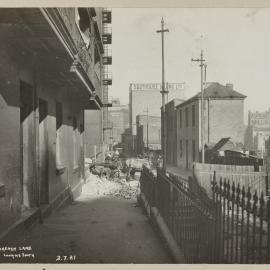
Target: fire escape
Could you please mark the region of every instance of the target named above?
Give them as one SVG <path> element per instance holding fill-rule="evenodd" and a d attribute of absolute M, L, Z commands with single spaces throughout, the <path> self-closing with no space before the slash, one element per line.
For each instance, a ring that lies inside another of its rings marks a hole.
<path fill-rule="evenodd" d="M 112 136 L 112 131 L 113 127 L 109 119 L 108 107 L 111 107 L 112 105 L 108 98 L 109 94 L 109 89 L 112 84 L 112 74 L 109 68 L 111 67 L 112 63 L 112 52 L 111 48 L 112 40 L 112 30 L 111 25 L 112 13 L 110 9 L 104 8 L 102 12 L 103 31 L 102 32 L 102 41 L 104 45 L 104 52 L 102 61 L 103 63 L 102 84 L 103 92 L 103 135 L 105 144 L 110 145 L 110 140 Z"/>

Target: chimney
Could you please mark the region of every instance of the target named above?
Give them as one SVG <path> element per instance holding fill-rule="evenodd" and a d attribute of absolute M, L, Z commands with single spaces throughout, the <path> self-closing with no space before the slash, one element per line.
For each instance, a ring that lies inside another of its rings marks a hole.
<path fill-rule="evenodd" d="M 226 85 L 226 89 L 227 87 L 228 89 L 233 90 L 233 84 L 231 83 L 227 83 Z"/>

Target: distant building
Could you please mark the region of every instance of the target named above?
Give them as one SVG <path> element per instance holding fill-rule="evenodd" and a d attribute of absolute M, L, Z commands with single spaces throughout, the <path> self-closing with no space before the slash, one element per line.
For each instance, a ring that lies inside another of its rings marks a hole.
<path fill-rule="evenodd" d="M 109 109 L 108 119 L 112 126 L 111 133 L 111 143 L 114 145 L 121 142 L 122 135 L 127 128 L 129 127 L 128 105 L 121 105 L 119 99 L 113 99 L 112 101 L 112 105 Z"/>
<path fill-rule="evenodd" d="M 137 135 L 137 154 L 142 154 L 148 150 L 151 150 L 149 151 L 156 150 L 161 150 L 161 118 L 157 116 L 145 115 L 137 115 L 136 119 Z M 148 149 L 147 148 L 147 136 L 148 138 Z"/>
<path fill-rule="evenodd" d="M 132 134 L 136 136 L 136 116 L 139 115 L 145 114 L 148 108 L 148 114 L 154 116 L 161 116 L 160 108 L 162 104 L 162 99 L 160 91 L 161 91 L 161 83 L 131 83 L 129 90 L 129 124 L 132 129 Z M 167 90 L 168 88 L 169 93 L 166 98 L 167 102 L 174 98 L 185 99 L 185 83 L 169 83 L 165 85 Z"/>
<path fill-rule="evenodd" d="M 233 90 L 233 86 L 230 84 L 224 86 L 216 82 L 208 84 L 208 86 L 204 91 L 204 140 L 205 144 L 216 144 L 221 138 L 230 137 L 235 143 L 243 143 L 244 137 L 244 102 L 245 96 Z M 201 119 L 200 115 L 201 105 L 201 93 L 199 93 L 177 106 L 176 105 L 177 115 L 177 142 L 173 142 L 173 144 L 177 150 L 177 166 L 192 169 L 192 163 L 201 161 Z M 170 137 L 169 133 L 166 137 Z"/>
<path fill-rule="evenodd" d="M 136 146 L 137 142 L 136 139 L 136 135 L 132 135 L 131 129 L 129 128 L 127 128 L 121 136 L 122 137 L 121 142 L 123 143 L 121 143 L 123 151 L 122 152 L 124 156 L 128 157 L 135 156 L 137 155 Z"/>
<path fill-rule="evenodd" d="M 270 108 L 268 111 L 262 112 L 258 112 L 258 111 L 253 113 L 249 110 L 248 119 L 248 125 L 246 129 L 245 138 L 245 146 L 249 149 L 255 151 L 258 156 L 263 157 L 268 154 L 267 153 L 267 140 L 269 139 L 270 133 Z"/>

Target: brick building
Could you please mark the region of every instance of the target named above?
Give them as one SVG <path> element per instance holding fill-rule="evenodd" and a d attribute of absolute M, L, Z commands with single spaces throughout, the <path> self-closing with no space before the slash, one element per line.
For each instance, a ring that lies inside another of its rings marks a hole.
<path fill-rule="evenodd" d="M 258 111 L 253 113 L 249 110 L 248 119 L 248 125 L 246 129 L 245 136 L 245 147 L 249 149 L 250 150 L 255 151 L 258 156 L 263 157 L 267 155 L 267 147 L 268 149 L 267 140 L 269 139 L 270 133 L 270 108 L 268 111 L 262 112 L 258 112 Z"/>
<path fill-rule="evenodd" d="M 100 79 L 96 75 L 94 59 L 94 48 L 89 40 L 90 22 L 94 23 L 96 30 L 92 32 L 93 40 L 101 40 L 100 18 L 96 16 L 101 10 L 93 8 L 20 8 L 8 9 L 0 9 L 0 52 L 1 56 L 0 71 L 1 76 L 0 85 L 0 205 L 1 216 L 0 233 L 2 233 L 14 223 L 18 224 L 29 216 L 36 215 L 48 211 L 70 197 L 79 195 L 84 178 L 84 110 L 99 110 L 102 106 L 102 92 Z M 99 41 L 97 50 L 102 51 L 103 44 Z"/>
<path fill-rule="evenodd" d="M 136 135 L 132 135 L 131 129 L 129 128 L 127 128 L 121 136 L 121 143 L 123 151 L 123 155 L 127 157 L 135 157 L 137 154 L 136 147 L 137 143 L 136 139 L 137 141 Z"/>
<path fill-rule="evenodd" d="M 136 119 L 137 135 L 137 154 L 142 154 L 146 152 L 149 150 L 161 150 L 161 118 L 157 116 L 145 115 L 137 115 Z M 148 149 L 147 148 L 147 142 L 148 144 Z"/>
<path fill-rule="evenodd" d="M 161 90 L 161 83 L 131 83 L 129 90 L 129 123 L 132 130 L 133 135 L 136 135 L 136 116 L 139 115 L 144 114 L 148 107 L 148 115 L 157 116 L 161 116 L 160 108 L 162 105 L 162 100 L 160 92 Z M 185 83 L 169 83 L 165 85 L 167 90 L 168 88 L 169 93 L 166 98 L 167 102 L 174 98 L 185 99 Z"/>
<path fill-rule="evenodd" d="M 112 13 L 110 9 L 104 8 L 96 8 L 95 13 L 91 14 L 89 24 L 90 24 L 89 28 L 85 32 L 87 33 L 89 42 L 89 47 L 91 51 L 93 59 L 93 63 L 92 76 L 98 81 L 99 85 L 98 87 L 102 90 L 102 107 L 97 110 L 89 110 L 85 112 L 86 153 L 86 157 L 94 158 L 95 157 L 100 160 L 104 160 L 104 154 L 109 147 L 111 132 L 111 124 L 108 119 L 108 107 L 111 106 L 108 96 L 109 91 L 112 84 L 112 75 L 111 71 L 112 59 L 112 49 L 111 51 L 112 37 L 111 25 L 112 19 Z"/>
<path fill-rule="evenodd" d="M 121 105 L 119 99 L 113 99 L 112 102 L 112 107 L 109 108 L 109 112 L 108 119 L 110 123 L 112 123 L 111 137 L 111 141 L 113 145 L 121 142 L 121 134 L 124 133 L 125 129 L 129 127 L 128 105 Z"/>
<path fill-rule="evenodd" d="M 243 143 L 244 137 L 244 102 L 245 96 L 233 90 L 233 87 L 230 83 L 225 86 L 215 82 L 208 84 L 208 87 L 204 91 L 204 140 L 205 144 L 216 144 L 221 138 L 230 137 L 235 143 Z M 191 169 L 193 161 L 199 162 L 201 159 L 201 118 L 200 114 L 201 106 L 201 93 L 199 93 L 177 106 L 176 105 L 177 117 L 177 143 L 173 143 L 177 148 L 177 166 Z"/>
<path fill-rule="evenodd" d="M 166 104 L 165 107 L 165 113 L 166 119 L 165 123 L 166 141 L 166 159 L 168 164 L 175 166 L 177 166 L 177 148 L 175 147 L 177 142 L 177 115 L 176 106 L 184 102 L 184 100 L 178 99 L 173 99 L 173 100 Z"/>

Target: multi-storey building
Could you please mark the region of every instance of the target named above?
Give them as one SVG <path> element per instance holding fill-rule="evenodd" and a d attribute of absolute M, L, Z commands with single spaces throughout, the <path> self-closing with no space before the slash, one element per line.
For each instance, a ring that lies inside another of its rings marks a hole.
<path fill-rule="evenodd" d="M 256 152 L 258 156 L 263 157 L 267 154 L 267 141 L 270 135 L 270 108 L 268 111 L 262 112 L 258 112 L 258 111 L 253 113 L 249 110 L 248 119 L 248 125 L 246 129 L 245 138 L 245 147 Z"/>
<path fill-rule="evenodd" d="M 161 117 L 161 113 L 160 109 L 162 104 L 162 100 L 160 92 L 161 90 L 161 83 L 131 83 L 129 90 L 129 107 L 130 111 L 129 112 L 130 116 L 129 121 L 130 127 L 132 130 L 132 134 L 136 136 L 136 116 L 141 114 L 145 114 L 146 110 L 148 110 L 149 115 Z M 167 83 L 166 88 L 169 92 L 166 98 L 167 102 L 174 98 L 185 99 L 185 83 Z"/>
<path fill-rule="evenodd" d="M 109 108 L 109 112 L 108 119 L 112 126 L 111 133 L 111 144 L 114 145 L 118 143 L 121 143 L 121 136 L 124 131 L 129 127 L 128 116 L 129 118 L 128 111 L 128 105 L 121 105 L 119 99 L 112 99 L 112 107 Z"/>
<path fill-rule="evenodd" d="M 1 233 L 14 223 L 19 224 L 21 218 L 33 215 L 37 216 L 47 211 L 72 195 L 76 196 L 80 193 L 84 175 L 84 110 L 100 110 L 102 106 L 102 93 L 99 63 L 103 49 L 101 22 L 102 9 L 90 8 L 18 8 L 10 9 L 2 8 L 0 12 L 0 53 L 1 57 L 0 70 L 1 77 L 0 98 L 0 200 L 1 222 L 0 229 Z"/>
<path fill-rule="evenodd" d="M 161 150 L 161 120 L 160 116 L 142 115 L 137 115 L 136 119 L 137 133 L 137 154 L 142 154 L 148 151 L 157 150 Z"/>
<path fill-rule="evenodd" d="M 91 20 L 93 29 L 92 33 L 97 33 L 99 30 L 99 38 L 95 38 L 95 36 L 91 35 L 91 39 L 94 57 L 95 67 L 93 71 L 93 76 L 99 79 L 100 85 L 100 89 L 102 89 L 102 106 L 101 110 L 88 110 L 85 115 L 86 147 L 86 156 L 92 158 L 103 160 L 105 151 L 108 149 L 108 143 L 109 145 L 112 125 L 108 120 L 108 107 L 111 106 L 108 99 L 108 94 L 109 88 L 112 84 L 112 79 L 110 69 L 112 62 L 112 55 L 111 50 L 112 36 L 111 25 L 112 19 L 111 10 L 106 8 L 96 9 L 96 19 L 97 23 Z"/>
<path fill-rule="evenodd" d="M 244 102 L 245 96 L 235 91 L 232 84 L 228 84 L 224 86 L 218 83 L 210 83 L 204 90 L 203 120 L 204 124 L 204 144 L 215 144 L 222 138 L 229 137 L 236 143 L 243 143 L 244 137 Z M 171 142 L 171 144 L 177 147 L 177 166 L 185 168 L 192 168 L 193 161 L 200 162 L 201 158 L 201 104 L 201 93 L 198 94 L 176 106 L 177 120 L 177 125 L 175 126 L 177 130 L 177 141 Z"/>
<path fill-rule="evenodd" d="M 129 157 L 135 157 L 137 154 L 137 152 L 133 150 L 135 149 L 136 151 L 137 140 L 135 135 L 132 135 L 131 129 L 129 128 L 127 128 L 121 136 L 121 141 L 123 152 L 122 152 L 124 156 Z"/>
<path fill-rule="evenodd" d="M 165 124 L 166 144 L 166 158 L 167 164 L 174 165 L 172 166 L 177 166 L 177 149 L 176 145 L 177 139 L 177 115 L 176 106 L 184 102 L 184 100 L 178 99 L 173 99 L 173 100 L 166 104 L 165 107 Z"/>

